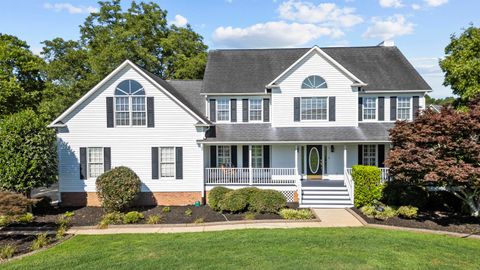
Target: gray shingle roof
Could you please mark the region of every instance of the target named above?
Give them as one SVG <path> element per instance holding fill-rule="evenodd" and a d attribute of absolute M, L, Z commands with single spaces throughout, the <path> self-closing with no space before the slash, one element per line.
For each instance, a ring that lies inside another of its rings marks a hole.
<path fill-rule="evenodd" d="M 394 123 L 359 123 L 359 127 L 273 127 L 269 124 L 217 124 L 215 127 L 215 137 L 209 137 L 203 142 L 321 142 L 325 141 L 334 142 L 366 142 L 370 141 L 389 142 L 389 137 L 388 130 L 393 127 Z"/>
<path fill-rule="evenodd" d="M 200 94 L 202 84 L 202 80 L 167 80 L 168 83 L 176 89 L 179 94 L 183 96 L 186 100 L 205 116 L 205 100 Z"/>
<path fill-rule="evenodd" d="M 311 48 L 297 48 L 295 49 L 250 49 L 228 50 L 216 50 L 209 53 L 202 89 L 203 93 L 263 93 L 266 85 L 277 77 Z M 321 49 L 362 81 L 368 84 L 365 90 L 432 90 L 429 86 L 408 61 L 397 47 L 374 46 L 370 47 L 329 47 Z"/>

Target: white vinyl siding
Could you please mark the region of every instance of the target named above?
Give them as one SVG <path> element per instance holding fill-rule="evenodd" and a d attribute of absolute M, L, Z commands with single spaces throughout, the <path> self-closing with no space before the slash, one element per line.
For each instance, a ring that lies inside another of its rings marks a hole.
<path fill-rule="evenodd" d="M 363 100 L 363 120 L 376 120 L 377 118 L 377 99 L 374 97 L 364 97 Z"/>
<path fill-rule="evenodd" d="M 301 106 L 300 110 L 301 116 L 301 120 L 327 120 L 328 113 L 327 98 L 325 97 L 302 97 L 301 100 Z"/>
<path fill-rule="evenodd" d="M 377 146 L 375 145 L 363 145 L 363 165 L 377 166 Z"/>
<path fill-rule="evenodd" d="M 250 99 L 249 102 L 249 121 L 255 122 L 256 121 L 262 121 L 263 109 L 263 100 L 261 99 Z"/>
<path fill-rule="evenodd" d="M 96 178 L 102 174 L 103 174 L 104 170 L 104 161 L 103 148 L 99 147 L 89 147 L 91 148 L 87 148 L 87 163 L 88 173 L 87 178 Z"/>
<path fill-rule="evenodd" d="M 400 120 L 409 120 L 411 119 L 412 109 L 411 101 L 411 97 L 397 97 L 397 119 Z"/>
<path fill-rule="evenodd" d="M 253 168 L 262 168 L 263 166 L 263 146 L 261 145 L 252 145 L 251 148 L 251 163 Z"/>
<path fill-rule="evenodd" d="M 230 100 L 228 99 L 218 99 L 216 102 L 216 120 L 217 122 L 221 122 L 223 121 L 225 122 L 230 121 Z"/>
<path fill-rule="evenodd" d="M 163 178 L 171 178 L 175 177 L 175 148 L 173 147 L 160 147 L 160 159 L 159 157 L 160 165 L 160 177 Z"/>
<path fill-rule="evenodd" d="M 224 166 L 227 167 L 231 167 L 231 147 L 229 146 L 220 145 L 218 146 L 217 147 L 217 166 L 220 167 Z"/>

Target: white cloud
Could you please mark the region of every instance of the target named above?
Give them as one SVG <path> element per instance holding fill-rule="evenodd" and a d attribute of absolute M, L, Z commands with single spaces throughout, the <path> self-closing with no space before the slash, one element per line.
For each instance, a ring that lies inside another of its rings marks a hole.
<path fill-rule="evenodd" d="M 94 12 L 98 12 L 98 8 L 91 6 L 74 6 L 73 4 L 67 3 L 55 3 L 53 4 L 49 3 L 45 3 L 44 6 L 45 9 L 53 10 L 57 12 L 66 11 L 71 14 L 77 14 L 86 13 L 86 14 Z"/>
<path fill-rule="evenodd" d="M 324 36 L 335 38 L 343 37 L 344 33 L 340 30 L 311 24 L 289 23 L 282 21 L 270 22 L 257 24 L 243 28 L 238 27 L 236 28 L 230 26 L 217 28 L 214 32 L 213 37 L 214 42 L 228 47 L 243 48 L 255 48 L 278 47 L 293 47 L 302 45 Z"/>
<path fill-rule="evenodd" d="M 403 4 L 401 0 L 379 0 L 379 3 L 381 7 L 390 7 L 399 8 L 403 6 Z"/>
<path fill-rule="evenodd" d="M 181 15 L 177 14 L 176 16 L 175 14 L 174 20 L 170 23 L 173 25 L 175 25 L 179 27 L 183 27 L 187 25 L 188 21 L 186 18 Z"/>
<path fill-rule="evenodd" d="M 430 76 L 438 75 L 443 76 L 443 73 L 439 65 L 439 60 L 441 59 L 434 57 L 421 57 L 417 58 L 413 58 L 409 60 L 412 64 L 419 72 L 420 73 L 424 75 L 432 75 Z"/>
<path fill-rule="evenodd" d="M 355 14 L 355 9 L 347 7 L 343 8 L 338 7 L 333 3 L 323 3 L 316 5 L 312 3 L 295 0 L 290 0 L 280 4 L 278 10 L 280 18 L 287 20 L 308 23 L 319 23 L 325 25 L 340 27 L 351 27 L 360 23 L 364 20 L 359 16 Z"/>
<path fill-rule="evenodd" d="M 399 36 L 407 35 L 413 33 L 414 24 L 407 21 L 403 15 L 397 14 L 384 19 L 377 17 L 372 17 L 372 24 L 363 34 L 363 38 L 380 38 L 384 40 L 388 40 L 393 38 Z"/>
<path fill-rule="evenodd" d="M 418 4 L 412 4 L 411 6 L 413 10 L 420 10 L 421 8 L 422 7 Z"/>
<path fill-rule="evenodd" d="M 427 5 L 433 7 L 437 7 L 445 4 L 448 3 L 448 0 L 424 0 L 424 3 L 425 1 Z"/>

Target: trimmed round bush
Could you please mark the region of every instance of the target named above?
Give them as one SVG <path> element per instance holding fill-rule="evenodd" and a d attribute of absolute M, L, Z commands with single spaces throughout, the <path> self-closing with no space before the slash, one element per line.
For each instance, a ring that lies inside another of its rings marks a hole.
<path fill-rule="evenodd" d="M 260 190 L 257 192 L 253 193 L 251 197 L 249 203 L 249 210 L 254 212 L 261 213 L 277 213 L 278 211 L 286 206 L 286 199 L 282 193 L 278 191 L 274 190 Z"/>
<path fill-rule="evenodd" d="M 221 211 L 231 212 L 232 213 L 241 212 L 247 209 L 248 201 L 247 202 L 248 197 L 247 195 L 244 191 L 240 190 L 233 190 L 225 194 L 224 198 L 219 202 L 219 207 Z"/>
<path fill-rule="evenodd" d="M 214 188 L 208 192 L 208 204 L 213 210 L 217 211 L 221 210 L 219 206 L 219 202 L 224 198 L 227 193 L 231 191 L 232 190 L 225 187 L 216 187 Z"/>
<path fill-rule="evenodd" d="M 352 167 L 352 176 L 354 183 L 354 203 L 356 207 L 360 207 L 366 205 L 371 205 L 382 198 L 383 185 L 381 181 L 381 173 L 380 169 L 374 166 L 356 165 Z"/>
<path fill-rule="evenodd" d="M 104 173 L 96 179 L 96 186 L 102 205 L 107 212 L 116 211 L 123 211 L 132 203 L 140 192 L 141 182 L 140 178 L 130 168 L 121 166 Z"/>

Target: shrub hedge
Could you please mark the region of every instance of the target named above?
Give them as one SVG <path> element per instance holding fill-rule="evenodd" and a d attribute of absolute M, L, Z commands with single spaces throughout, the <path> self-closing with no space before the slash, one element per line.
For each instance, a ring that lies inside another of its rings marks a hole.
<path fill-rule="evenodd" d="M 234 190 L 230 191 L 224 195 L 223 199 L 219 202 L 219 208 L 223 211 L 229 212 L 233 213 L 242 212 L 246 210 L 249 203 L 248 201 L 248 197 L 247 192 L 243 192 L 240 188 L 239 190 Z"/>
<path fill-rule="evenodd" d="M 225 187 L 216 187 L 214 188 L 208 192 L 208 204 L 213 210 L 217 211 L 221 210 L 219 206 L 220 201 L 224 198 L 225 194 L 226 194 L 232 190 Z"/>
<path fill-rule="evenodd" d="M 223 187 L 216 187 L 208 192 L 208 203 L 211 208 L 217 211 L 236 212 L 241 212 L 248 211 L 260 213 L 276 213 L 286 205 L 286 200 L 281 192 L 273 190 L 266 190 L 250 187 L 233 190 Z"/>
<path fill-rule="evenodd" d="M 121 166 L 104 173 L 96 179 L 97 192 L 101 200 L 102 205 L 108 212 L 113 211 L 121 211 L 126 209 L 136 198 L 140 191 L 141 182 L 139 177 L 131 169 Z"/>
<path fill-rule="evenodd" d="M 356 165 L 352 167 L 352 176 L 354 183 L 354 202 L 356 207 L 360 207 L 366 205 L 371 205 L 376 201 L 381 199 L 382 197 L 383 184 L 381 182 L 381 173 L 380 169 L 374 166 Z"/>
<path fill-rule="evenodd" d="M 277 213 L 278 211 L 286 206 L 286 199 L 282 193 L 278 191 L 274 190 L 262 190 L 253 194 L 249 202 L 248 210 L 259 213 Z"/>
<path fill-rule="evenodd" d="M 25 196 L 21 194 L 12 192 L 0 192 L 0 215 L 9 216 L 16 216 L 23 215 L 28 211 L 28 206 L 32 204 L 32 200 L 29 199 Z"/>

